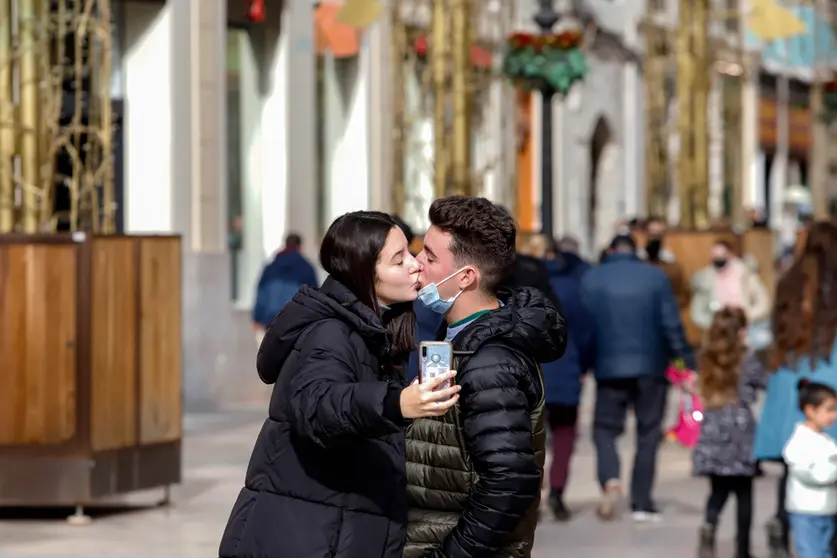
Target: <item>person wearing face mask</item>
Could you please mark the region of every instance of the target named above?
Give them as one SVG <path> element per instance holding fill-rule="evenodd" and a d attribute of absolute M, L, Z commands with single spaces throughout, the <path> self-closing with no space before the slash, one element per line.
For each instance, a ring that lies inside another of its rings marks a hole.
<path fill-rule="evenodd" d="M 409 252 L 406 237 L 387 213 L 359 211 L 340 216 L 327 231 L 320 248 L 320 262 L 329 276 L 320 288 L 302 287 L 268 327 L 257 357 L 257 372 L 264 383 L 274 386 L 267 417 L 255 443 L 244 482 L 220 542 L 218 558 L 299 558 L 334 556 L 345 558 L 400 558 L 405 539 L 407 516 L 404 430 L 410 419 L 443 415 L 457 403 L 460 386 L 436 389 L 453 378 L 455 371 L 424 384 L 407 384 L 402 367 L 413 344 L 414 313 L 412 305 L 417 296 L 420 266 Z"/>
<path fill-rule="evenodd" d="M 667 224 L 661 217 L 651 216 L 643 223 L 642 229 L 647 240 L 646 248 L 637 252 L 639 256 L 650 261 L 652 256 L 649 252 L 649 246 L 652 250 L 656 249 L 655 260 L 662 262 L 675 262 L 676 259 L 673 253 L 665 247 L 663 240 L 667 231 Z"/>
<path fill-rule="evenodd" d="M 461 387 L 459 403 L 447 415 L 414 420 L 407 432 L 407 495 L 410 512 L 404 558 L 523 558 L 531 556 L 540 498 L 546 442 L 545 392 L 539 363 L 554 361 L 563 354 L 567 341 L 566 322 L 542 291 L 529 287 L 507 291 L 501 285 L 515 259 L 516 228 L 512 218 L 484 198 L 454 196 L 434 201 L 429 210 L 430 224 L 418 259 L 421 264 L 419 302 L 445 318 L 437 338 L 453 343 L 456 383 Z"/>
<path fill-rule="evenodd" d="M 616 235 L 610 245 L 610 253 L 600 265 L 590 270 L 582 280 L 581 299 L 594 325 L 594 372 L 596 383 L 596 400 L 592 433 L 596 451 L 597 474 L 602 493 L 596 512 L 599 518 L 606 521 L 614 519 L 619 513 L 623 496 L 621 463 L 618 451 L 618 438 L 624 433 L 628 409 L 632 410 L 636 420 L 636 448 L 629 492 L 632 519 L 642 522 L 659 520 L 660 514 L 652 496 L 656 474 L 656 464 L 669 385 L 665 373 L 672 359 L 681 358 L 694 370 L 694 356 L 684 334 L 680 315 L 670 282 L 662 271 L 642 261 L 638 256 L 636 242 L 631 235 Z"/>
<path fill-rule="evenodd" d="M 763 325 L 767 325 L 771 309 L 771 301 L 764 285 L 756 271 L 749 265 L 736 256 L 731 246 L 727 241 L 719 239 L 712 246 L 710 255 L 711 265 L 696 273 L 692 280 L 693 295 L 690 306 L 690 316 L 693 323 L 704 331 L 710 326 L 714 313 L 725 306 L 742 308 L 746 315 L 752 334 L 761 330 Z M 751 342 L 751 347 L 757 350 L 764 348 L 759 340 L 754 338 Z"/>
<path fill-rule="evenodd" d="M 663 257 L 664 250 L 663 235 L 649 236 L 645 247 L 646 261 L 662 270 L 666 275 L 671 283 L 679 307 L 681 312 L 689 306 L 691 295 L 691 291 L 689 283 L 681 265 L 672 259 Z"/>

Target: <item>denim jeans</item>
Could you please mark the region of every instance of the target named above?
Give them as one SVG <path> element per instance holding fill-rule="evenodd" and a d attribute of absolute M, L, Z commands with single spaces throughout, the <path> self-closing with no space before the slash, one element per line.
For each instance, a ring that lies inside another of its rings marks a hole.
<path fill-rule="evenodd" d="M 833 515 L 816 515 L 792 513 L 789 516 L 793 541 L 796 549 L 797 558 L 831 558 L 831 542 L 835 529 L 835 520 Z"/>
<path fill-rule="evenodd" d="M 658 448 L 662 437 L 662 421 L 665 409 L 669 383 L 663 375 L 651 375 L 637 378 L 597 380 L 596 404 L 594 414 L 593 440 L 596 448 L 598 478 L 603 489 L 609 481 L 621 479 L 620 461 L 617 449 L 617 439 L 623 434 L 628 408 L 633 408 L 636 419 L 636 450 L 633 467 L 630 492 L 631 504 L 639 510 L 651 510 L 653 506 L 651 495 L 655 477 Z"/>

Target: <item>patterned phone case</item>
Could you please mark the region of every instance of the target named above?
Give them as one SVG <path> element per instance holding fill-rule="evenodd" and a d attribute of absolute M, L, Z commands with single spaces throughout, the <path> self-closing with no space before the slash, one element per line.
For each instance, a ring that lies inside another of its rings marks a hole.
<path fill-rule="evenodd" d="M 422 383 L 427 382 L 450 371 L 452 366 L 453 350 L 451 343 L 441 342 L 422 342 L 419 349 L 421 366 L 420 375 L 420 380 Z M 444 389 L 451 386 L 450 379 L 439 386 L 437 389 Z"/>

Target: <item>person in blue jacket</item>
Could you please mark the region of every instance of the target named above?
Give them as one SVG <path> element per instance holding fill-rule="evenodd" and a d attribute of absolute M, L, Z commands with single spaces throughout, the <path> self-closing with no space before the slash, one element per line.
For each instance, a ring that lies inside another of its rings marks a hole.
<path fill-rule="evenodd" d="M 563 497 L 569 475 L 570 463 L 575 444 L 583 375 L 592 365 L 594 350 L 594 323 L 581 301 L 581 278 L 588 267 L 577 255 L 559 252 L 552 242 L 552 246 L 544 261 L 548 272 L 550 285 L 561 303 L 569 327 L 566 351 L 562 358 L 541 366 L 544 377 L 548 420 L 551 437 L 552 460 L 549 475 L 550 490 L 548 503 L 556 519 L 560 521 L 568 521 L 571 516 Z"/>
<path fill-rule="evenodd" d="M 797 383 L 804 378 L 837 388 L 837 351 L 834 346 L 837 335 L 837 225 L 830 222 L 819 222 L 811 226 L 804 249 L 778 283 L 773 315 L 774 344 L 771 357 L 774 373 L 769 380 L 765 400 L 755 438 L 754 453 L 757 460 L 782 462 L 782 452 L 795 427 L 803 418 L 798 406 Z M 787 512 L 784 505 L 787 470 L 785 465 L 785 473 L 779 481 L 776 516 L 768 523 L 768 543 L 773 557 L 789 557 L 789 532 Z M 833 437 L 837 437 L 837 424 L 827 432 Z"/>
<path fill-rule="evenodd" d="M 318 285 L 316 273 L 314 268 L 301 252 L 302 242 L 301 236 L 295 233 L 289 233 L 286 238 L 284 248 L 275 255 L 273 260 L 264 267 L 258 284 L 255 303 L 252 314 L 253 327 L 260 339 L 279 311 L 296 295 L 302 285 L 314 287 Z"/>
<path fill-rule="evenodd" d="M 668 390 L 666 370 L 673 360 L 682 358 L 690 369 L 695 369 L 694 356 L 685 336 L 677 303 L 670 281 L 663 271 L 640 260 L 634 238 L 628 235 L 617 235 L 611 243 L 609 253 L 603 263 L 587 272 L 582 281 L 582 301 L 594 320 L 596 347 L 595 358 L 596 404 L 594 413 L 593 438 L 596 449 L 597 472 L 603 493 L 596 512 L 601 519 L 610 520 L 615 516 L 622 493 L 620 460 L 616 442 L 624 431 L 628 408 L 632 408 L 636 419 L 636 450 L 630 488 L 631 515 L 635 521 L 658 520 L 659 513 L 652 498 L 658 449 L 662 435 L 662 424 Z M 574 327 L 570 320 L 569 329 Z"/>

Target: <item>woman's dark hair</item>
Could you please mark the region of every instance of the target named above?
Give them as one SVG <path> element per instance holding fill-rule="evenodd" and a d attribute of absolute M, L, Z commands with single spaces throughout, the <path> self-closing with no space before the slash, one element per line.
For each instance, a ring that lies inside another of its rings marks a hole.
<path fill-rule="evenodd" d="M 830 399 L 837 399 L 837 392 L 830 386 L 820 383 L 811 381 L 807 379 L 801 379 L 797 385 L 799 397 L 799 406 L 800 410 L 804 411 L 806 407 L 810 406 L 816 409 L 820 407 L 825 402 Z"/>
<path fill-rule="evenodd" d="M 803 359 L 814 361 L 821 359 L 829 363 L 837 334 L 837 224 L 822 221 L 814 224 L 809 231 L 804 249 L 791 266 L 778 282 L 772 320 L 775 339 L 771 359 L 772 367 L 795 366 Z"/>
<path fill-rule="evenodd" d="M 738 400 L 739 371 L 742 360 L 748 349 L 741 339 L 741 333 L 747 326 L 747 320 L 744 311 L 739 308 L 725 307 L 715 313 L 707 335 L 706 344 L 700 355 L 698 380 L 701 396 L 708 408 L 718 408 Z"/>
<path fill-rule="evenodd" d="M 357 211 L 342 215 L 331 224 L 321 244 L 319 257 L 322 266 L 329 275 L 349 289 L 360 301 L 380 315 L 381 311 L 375 289 L 376 281 L 375 268 L 390 232 L 399 225 L 389 214 L 376 211 Z M 406 358 L 414 347 L 415 314 L 412 301 L 394 305 L 383 314 L 382 321 L 389 333 L 391 345 L 389 357 L 393 360 L 400 360 Z"/>

